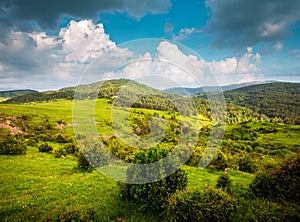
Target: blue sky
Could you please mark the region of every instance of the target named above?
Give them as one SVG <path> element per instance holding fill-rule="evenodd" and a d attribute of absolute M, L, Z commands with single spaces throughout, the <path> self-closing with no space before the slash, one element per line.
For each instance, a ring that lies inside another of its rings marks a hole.
<path fill-rule="evenodd" d="M 89 81 L 102 79 L 101 75 L 105 77 L 115 68 L 142 58 L 139 62 L 132 63 L 117 73 L 116 77 L 133 78 L 141 78 L 144 73 L 158 73 L 166 79 L 174 80 L 178 85 L 196 87 L 200 85 L 191 78 L 182 74 L 182 70 L 176 69 L 168 64 L 162 64 L 148 60 L 160 58 L 187 69 L 194 68 L 189 71 L 200 74 L 196 78 L 204 85 L 218 84 L 223 85 L 250 81 L 273 80 L 300 82 L 300 0 L 268 0 L 264 1 L 254 0 L 229 0 L 225 1 L 217 0 L 196 1 L 164 0 L 159 1 L 143 0 L 93 0 L 77 1 L 65 0 L 61 1 L 53 0 L 36 1 L 32 0 L 0 0 L 0 89 L 10 89 L 29 88 L 41 90 L 54 89 L 77 84 L 83 71 L 87 69 L 91 72 L 90 64 L 96 59 L 103 58 L 98 64 L 98 73 Z M 156 44 L 148 44 L 146 40 L 134 42 L 136 39 L 155 38 L 162 39 Z M 126 45 L 126 50 L 121 44 L 129 41 Z M 212 81 L 208 76 L 213 76 L 216 81 Z M 166 45 L 163 39 L 171 42 Z"/>

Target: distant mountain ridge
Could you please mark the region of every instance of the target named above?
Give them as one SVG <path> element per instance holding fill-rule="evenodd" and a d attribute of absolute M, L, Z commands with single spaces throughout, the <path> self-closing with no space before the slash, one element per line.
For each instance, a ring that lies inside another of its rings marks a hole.
<path fill-rule="evenodd" d="M 199 93 L 209 92 L 220 91 L 220 88 L 222 91 L 226 91 L 244 87 L 254 85 L 264 84 L 269 83 L 274 83 L 278 81 L 271 80 L 267 80 L 265 81 L 259 81 L 247 82 L 243 83 L 235 84 L 220 86 L 210 86 L 194 88 L 177 87 L 173 88 L 166 89 L 163 91 L 170 93 L 172 93 L 184 96 L 189 95 L 191 95 Z"/>
<path fill-rule="evenodd" d="M 28 89 L 23 89 L 19 90 L 6 90 L 0 91 L 0 97 L 3 98 L 10 98 L 20 96 L 26 95 L 32 93 L 38 92 L 39 91 Z"/>

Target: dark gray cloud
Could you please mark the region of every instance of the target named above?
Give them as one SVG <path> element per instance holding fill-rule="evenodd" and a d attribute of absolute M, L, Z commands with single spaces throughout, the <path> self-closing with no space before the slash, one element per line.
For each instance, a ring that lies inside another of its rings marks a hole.
<path fill-rule="evenodd" d="M 211 17 L 205 29 L 207 33 L 214 35 L 214 38 L 212 42 L 212 46 L 221 48 L 226 47 L 234 47 L 232 48 L 252 46 L 263 41 L 265 43 L 276 42 L 286 38 L 292 33 L 292 25 L 296 22 L 300 20 L 300 0 L 228 0 L 224 1 L 216 0 L 207 0 L 206 5 L 211 11 Z"/>
<path fill-rule="evenodd" d="M 137 18 L 141 18 L 147 13 L 164 13 L 168 11 L 171 6 L 170 0 L 153 1 L 151 0 L 37 0 L 0 0 L 0 19 L 5 21 L 10 24 L 19 26 L 22 30 L 27 29 L 28 21 L 36 21 L 42 28 L 55 29 L 58 19 L 63 15 L 68 15 L 75 18 L 90 19 L 96 18 L 98 13 L 102 11 L 113 11 L 126 12 L 131 16 Z"/>

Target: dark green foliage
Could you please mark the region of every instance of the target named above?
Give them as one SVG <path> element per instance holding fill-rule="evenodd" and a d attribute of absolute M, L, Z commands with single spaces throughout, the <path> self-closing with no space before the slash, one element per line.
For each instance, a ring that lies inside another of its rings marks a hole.
<path fill-rule="evenodd" d="M 200 146 L 196 146 L 192 153 L 191 157 L 190 157 L 186 163 L 187 165 L 192 166 L 199 166 L 200 160 L 201 160 L 204 148 L 205 147 Z"/>
<path fill-rule="evenodd" d="M 297 156 L 291 159 L 286 160 L 281 166 L 273 168 L 266 172 L 262 172 L 258 173 L 250 186 L 251 191 L 255 196 L 260 197 L 266 198 L 274 200 L 280 200 L 284 199 L 288 201 L 294 201 L 299 203 L 300 201 L 300 153 Z"/>
<path fill-rule="evenodd" d="M 34 138 L 30 138 L 27 142 L 28 147 L 29 146 L 33 146 L 31 147 L 37 146 L 38 140 Z"/>
<path fill-rule="evenodd" d="M 64 156 L 73 154 L 77 154 L 79 151 L 77 145 L 74 143 L 68 143 L 66 144 L 65 144 L 59 148 L 60 149 L 54 151 L 54 156 L 58 158 Z"/>
<path fill-rule="evenodd" d="M 78 148 L 77 144 L 73 143 L 65 143 L 67 144 L 63 145 L 63 147 L 66 151 L 67 154 L 76 154 L 78 152 Z"/>
<path fill-rule="evenodd" d="M 238 169 L 241 171 L 251 173 L 255 173 L 257 169 L 257 167 L 253 159 L 246 153 L 247 154 L 245 154 L 241 157 L 238 159 Z"/>
<path fill-rule="evenodd" d="M 221 188 L 228 192 L 232 191 L 231 190 L 232 182 L 230 178 L 230 176 L 227 172 L 223 172 L 225 173 L 222 173 L 219 177 L 217 181 L 216 188 Z"/>
<path fill-rule="evenodd" d="M 103 139 L 103 142 L 109 151 L 116 157 L 120 159 L 128 162 L 132 162 L 134 158 L 134 153 L 139 149 L 128 146 L 124 143 L 118 138 L 114 136 L 110 137 L 112 138 L 107 139 Z"/>
<path fill-rule="evenodd" d="M 226 155 L 221 151 L 219 151 L 215 156 L 212 161 L 208 166 L 209 169 L 221 170 L 225 170 L 225 168 L 228 168 L 228 161 Z"/>
<path fill-rule="evenodd" d="M 238 208 L 238 212 L 234 215 L 234 221 L 276 221 L 280 222 L 281 221 L 300 221 L 300 206 L 296 204 L 280 201 L 281 203 L 272 202 L 268 200 L 256 198 L 252 200 L 248 200 L 248 202 L 242 202 Z"/>
<path fill-rule="evenodd" d="M 58 134 L 56 138 L 56 141 L 59 143 L 66 143 L 70 141 L 68 140 L 70 139 L 66 138 L 66 136 L 61 135 L 63 134 Z"/>
<path fill-rule="evenodd" d="M 44 143 L 38 146 L 39 152 L 49 152 L 53 151 L 53 147 L 51 146 L 47 143 Z"/>
<path fill-rule="evenodd" d="M 99 140 L 98 138 L 88 137 L 83 137 L 82 139 L 78 140 L 80 150 L 78 151 L 77 158 L 77 164 L 78 168 L 84 170 L 88 170 L 93 168 L 97 168 L 108 164 L 108 158 L 109 158 L 107 149 L 106 148 Z"/>
<path fill-rule="evenodd" d="M 59 158 L 67 155 L 67 153 L 65 149 L 63 148 L 65 147 L 60 147 L 59 149 L 54 151 L 54 156 L 57 158 Z"/>
<path fill-rule="evenodd" d="M 264 84 L 245 87 L 225 92 L 224 95 L 227 102 L 232 103 L 246 107 L 251 109 L 257 112 L 262 113 L 268 116 L 273 118 L 278 117 L 282 119 L 287 123 L 296 124 L 300 124 L 300 108 L 299 110 L 300 102 L 299 98 L 300 92 L 300 83 L 271 83 L 269 84 Z"/>
<path fill-rule="evenodd" d="M 168 150 L 163 148 L 151 148 L 147 151 L 141 151 L 136 154 L 134 159 L 134 163 L 141 164 L 137 166 L 130 166 L 127 170 L 127 179 L 129 183 L 119 183 L 121 194 L 124 200 L 133 201 L 137 206 L 139 211 L 161 211 L 163 206 L 167 200 L 170 194 L 174 193 L 175 191 L 184 189 L 187 185 L 187 176 L 186 172 L 181 169 L 178 170 L 174 173 L 168 176 L 169 173 L 166 171 L 171 171 L 175 169 L 176 163 L 172 160 L 167 160 L 165 158 L 168 154 Z M 159 161 L 159 167 L 154 167 L 142 165 L 143 164 L 152 163 L 161 159 L 164 158 L 163 161 Z M 144 180 L 154 180 L 158 177 L 163 179 L 150 183 L 143 183 Z M 140 181 L 140 184 L 133 184 L 129 182 Z"/>
<path fill-rule="evenodd" d="M 7 135 L 5 139 L 6 140 L 0 141 L 0 154 L 11 155 L 16 155 L 25 154 L 27 149 L 26 145 L 22 136 L 14 135 Z"/>
<path fill-rule="evenodd" d="M 53 140 L 52 139 L 51 134 L 49 133 L 43 132 L 45 133 L 39 134 L 36 136 L 36 139 L 41 140 L 45 142 Z"/>
<path fill-rule="evenodd" d="M 38 91 L 26 89 L 24 90 L 14 90 L 4 91 L 0 91 L 0 97 L 5 98 L 10 98 L 18 96 L 20 96 L 36 92 Z"/>
<path fill-rule="evenodd" d="M 237 204 L 234 198 L 230 197 L 227 193 L 221 190 L 210 187 L 205 187 L 202 191 L 198 190 L 191 193 L 187 192 L 188 191 L 177 192 L 171 195 L 166 205 L 164 214 L 167 221 L 209 221 L 207 222 L 216 221 L 231 221 L 234 214 L 237 208 Z"/>
<path fill-rule="evenodd" d="M 91 170 L 93 168 L 86 158 L 82 152 L 79 152 L 77 155 L 77 166 L 80 170 L 87 171 Z"/>

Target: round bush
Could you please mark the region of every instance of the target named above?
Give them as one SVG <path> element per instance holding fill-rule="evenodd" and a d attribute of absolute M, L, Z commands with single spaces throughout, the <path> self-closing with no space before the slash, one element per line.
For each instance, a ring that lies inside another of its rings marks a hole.
<path fill-rule="evenodd" d="M 257 167 L 255 163 L 251 157 L 247 154 L 246 153 L 243 157 L 239 158 L 238 163 L 239 170 L 245 172 L 251 173 L 255 173 L 257 169 Z"/>
<path fill-rule="evenodd" d="M 84 170 L 88 170 L 93 168 L 97 168 L 108 164 L 108 155 L 106 149 L 106 147 L 96 138 L 91 137 L 87 137 L 80 140 L 80 149 L 77 153 L 77 167 L 80 169 Z"/>
<path fill-rule="evenodd" d="M 38 147 L 40 153 L 41 152 L 49 152 L 53 151 L 53 147 L 48 144 L 49 143 L 46 143 L 42 144 Z"/>
<path fill-rule="evenodd" d="M 167 200 L 168 197 L 177 190 L 181 190 L 185 188 L 187 184 L 187 175 L 185 171 L 181 169 L 177 170 L 174 174 L 167 176 L 167 173 L 162 169 L 174 169 L 175 165 L 175 162 L 167 162 L 168 166 L 164 165 L 163 161 L 160 161 L 161 165 L 159 169 L 145 168 L 145 170 L 139 167 L 135 166 L 130 166 L 127 170 L 127 178 L 129 182 L 133 179 L 141 179 L 141 183 L 145 178 L 156 178 L 157 175 L 160 175 L 161 180 L 150 183 L 142 184 L 123 183 L 119 183 L 121 195 L 125 200 L 129 200 L 137 204 L 137 209 L 140 211 L 161 211 L 163 206 Z M 134 160 L 135 163 L 142 164 L 151 163 L 160 160 L 168 155 L 168 150 L 164 148 L 151 148 L 147 151 L 142 150 L 135 155 Z"/>
<path fill-rule="evenodd" d="M 237 209 L 237 204 L 235 199 L 225 192 L 220 189 L 210 187 L 206 187 L 200 191 L 199 190 L 189 193 L 186 191 L 181 192 L 177 192 L 171 195 L 165 207 L 164 216 L 167 221 L 226 221 L 230 221 L 233 215 Z"/>
<path fill-rule="evenodd" d="M 266 172 L 261 172 L 257 174 L 253 181 L 250 185 L 250 189 L 255 196 L 260 197 L 266 198 L 274 200 L 280 200 L 284 199 L 290 201 L 300 202 L 300 153 L 295 157 L 285 161 L 281 166 L 271 169 Z"/>
<path fill-rule="evenodd" d="M 27 148 L 24 142 L 24 138 L 14 135 L 7 135 L 7 136 L 4 141 L 0 141 L 0 154 L 11 155 L 16 155 L 25 154 L 27 149 Z"/>

